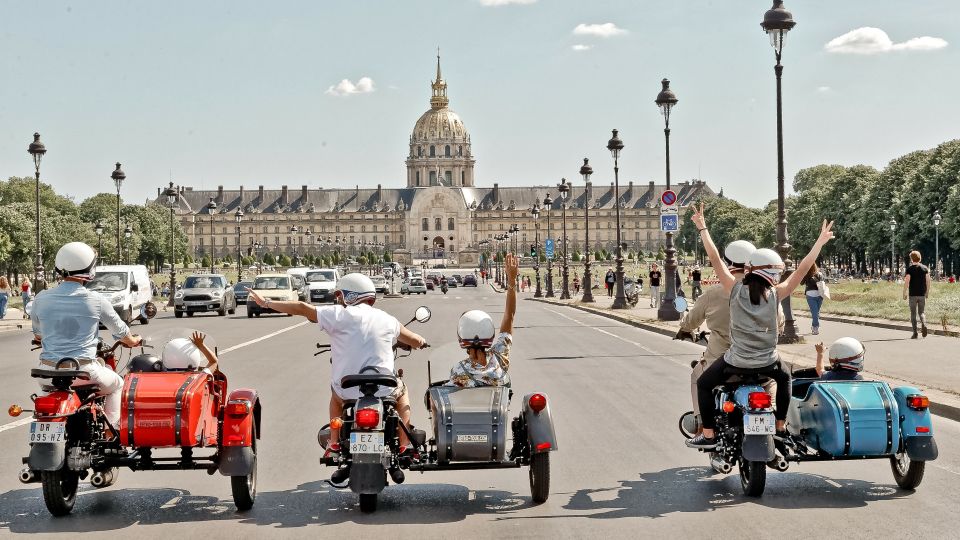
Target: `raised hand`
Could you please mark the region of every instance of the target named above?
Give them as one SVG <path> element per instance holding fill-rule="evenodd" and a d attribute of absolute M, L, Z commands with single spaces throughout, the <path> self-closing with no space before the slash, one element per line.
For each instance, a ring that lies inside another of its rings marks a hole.
<path fill-rule="evenodd" d="M 198 349 L 202 347 L 204 343 L 205 335 L 198 331 L 195 331 L 191 336 L 190 340 Z"/>
<path fill-rule="evenodd" d="M 704 203 L 700 201 L 699 207 L 694 206 L 694 212 L 691 217 L 692 222 L 694 223 L 698 230 L 706 228 L 705 218 L 704 213 Z"/>
<path fill-rule="evenodd" d="M 817 241 L 820 245 L 824 245 L 830 240 L 835 238 L 832 228 L 834 223 L 833 221 L 828 221 L 824 218 L 822 225 L 820 233 Z"/>
<path fill-rule="evenodd" d="M 517 257 L 513 254 L 507 254 L 505 260 L 505 270 L 508 282 L 513 283 L 516 279 L 519 272 L 519 261 Z"/>
<path fill-rule="evenodd" d="M 258 306 L 262 307 L 266 307 L 266 300 L 261 296 L 257 293 L 248 287 L 246 287 L 247 292 L 248 290 L 249 298 L 253 299 Z"/>
<path fill-rule="evenodd" d="M 818 355 L 822 355 L 824 353 L 825 349 L 825 345 L 821 342 L 815 345 L 815 349 Z"/>

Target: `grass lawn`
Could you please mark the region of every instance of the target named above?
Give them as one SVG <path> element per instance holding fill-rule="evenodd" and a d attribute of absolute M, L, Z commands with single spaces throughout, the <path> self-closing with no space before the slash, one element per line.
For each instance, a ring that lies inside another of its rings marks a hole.
<path fill-rule="evenodd" d="M 823 301 L 821 312 L 827 314 L 846 315 L 906 321 L 910 318 L 908 301 L 904 300 L 902 296 L 903 285 L 888 282 L 874 283 L 855 281 L 829 285 L 832 299 Z M 960 284 L 934 283 L 926 305 L 926 312 L 928 324 L 939 327 L 944 325 L 959 326 L 960 322 Z M 794 295 L 794 308 L 806 309 L 802 286 Z"/>

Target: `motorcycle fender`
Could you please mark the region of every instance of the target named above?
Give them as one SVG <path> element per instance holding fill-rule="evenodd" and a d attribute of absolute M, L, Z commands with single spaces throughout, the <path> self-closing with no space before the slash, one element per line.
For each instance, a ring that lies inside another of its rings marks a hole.
<path fill-rule="evenodd" d="M 931 461 L 937 459 L 938 455 L 938 448 L 933 436 L 912 436 L 910 437 L 905 437 L 904 444 L 904 448 L 909 458 L 915 461 Z"/>
<path fill-rule="evenodd" d="M 545 408 L 538 413 L 532 410 L 529 405 L 529 399 L 533 394 L 526 395 L 523 399 L 523 410 L 524 420 L 527 430 L 527 435 L 532 453 L 537 453 L 554 451 L 558 449 L 557 439 L 551 413 L 550 402 L 549 396 L 543 393 L 540 393 L 547 397 L 547 404 Z"/>
<path fill-rule="evenodd" d="M 261 410 L 258 393 L 251 389 L 238 389 L 231 392 L 224 407 L 228 406 L 232 401 L 245 401 L 251 405 L 250 412 L 244 415 L 223 414 L 223 422 L 221 447 L 248 447 L 253 445 L 253 428 L 257 427 L 255 433 L 257 439 L 261 438 L 260 420 Z"/>
<path fill-rule="evenodd" d="M 250 474 L 254 467 L 256 458 L 253 448 L 248 446 L 234 446 L 221 448 L 219 454 L 218 469 L 221 475 L 226 476 L 246 476 Z"/>
<path fill-rule="evenodd" d="M 379 494 L 386 486 L 386 472 L 383 466 L 379 455 L 363 455 L 361 456 L 354 456 L 350 471 L 349 486 L 352 492 L 359 494 Z"/>
<path fill-rule="evenodd" d="M 751 461 L 768 462 L 775 457 L 775 451 L 773 435 L 746 435 L 743 439 L 741 452 L 744 459 Z"/>
<path fill-rule="evenodd" d="M 31 470 L 36 471 L 55 471 L 61 469 L 65 462 L 65 443 L 34 443 L 31 447 L 28 459 L 28 465 Z"/>

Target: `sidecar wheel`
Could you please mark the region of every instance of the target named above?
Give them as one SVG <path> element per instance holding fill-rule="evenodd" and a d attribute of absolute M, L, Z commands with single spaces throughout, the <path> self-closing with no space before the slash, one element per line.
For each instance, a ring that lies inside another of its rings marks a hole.
<path fill-rule="evenodd" d="M 231 476 L 231 487 L 235 505 L 238 511 L 246 511 L 252 508 L 254 504 L 256 496 L 257 472 L 256 441 L 256 426 L 252 428 L 252 448 L 254 455 L 253 465 L 250 474 L 243 476 Z"/>
<path fill-rule="evenodd" d="M 529 469 L 529 476 L 532 499 L 535 503 L 539 504 L 544 502 L 549 498 L 550 478 L 550 456 L 549 452 L 533 453 Z"/>
<path fill-rule="evenodd" d="M 755 461 L 748 461 L 741 459 L 739 466 L 741 484 L 744 494 L 751 497 L 757 497 L 761 496 L 765 488 L 766 472 L 766 463 Z"/>
<path fill-rule="evenodd" d="M 900 488 L 908 490 L 914 490 L 919 486 L 923 478 L 925 470 L 925 462 L 921 461 L 912 461 L 905 452 L 890 457 L 891 467 L 895 481 Z"/>
<path fill-rule="evenodd" d="M 68 515 L 72 510 L 75 503 L 79 480 L 79 474 L 64 467 L 56 471 L 41 471 L 42 490 L 45 504 L 51 514 L 58 517 Z"/>
<path fill-rule="evenodd" d="M 377 508 L 378 498 L 378 494 L 359 494 L 359 504 L 361 512 L 366 513 L 370 513 L 375 512 Z"/>

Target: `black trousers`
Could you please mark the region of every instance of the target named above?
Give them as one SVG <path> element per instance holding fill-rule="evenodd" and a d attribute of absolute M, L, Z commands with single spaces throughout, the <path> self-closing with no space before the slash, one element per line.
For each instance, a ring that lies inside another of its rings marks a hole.
<path fill-rule="evenodd" d="M 707 429 L 715 429 L 716 406 L 713 394 L 713 389 L 727 381 L 732 376 L 726 370 L 733 367 L 726 363 L 724 359 L 720 358 L 709 366 L 698 379 L 697 384 L 698 401 L 701 413 L 702 426 Z M 785 420 L 790 402 L 791 392 L 791 376 L 778 362 L 773 365 L 751 371 L 757 372 L 769 377 L 776 381 L 777 385 L 775 400 L 776 404 L 775 416 L 776 420 Z"/>

